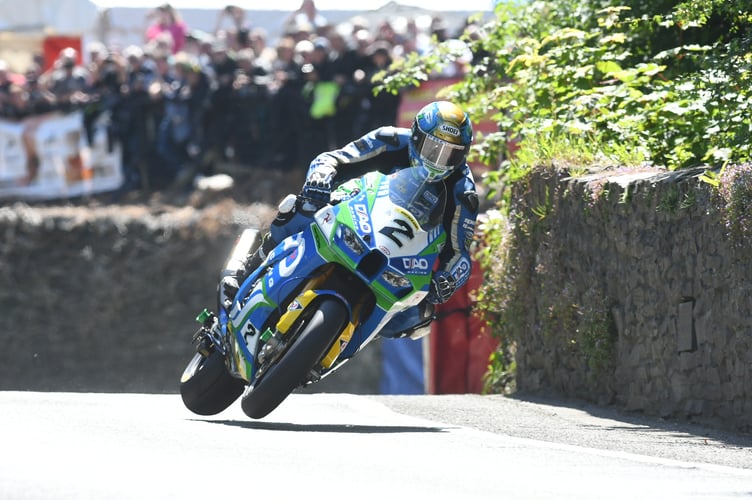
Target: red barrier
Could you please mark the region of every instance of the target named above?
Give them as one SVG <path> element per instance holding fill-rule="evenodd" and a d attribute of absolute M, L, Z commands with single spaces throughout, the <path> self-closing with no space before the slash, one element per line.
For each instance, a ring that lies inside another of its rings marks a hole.
<path fill-rule="evenodd" d="M 44 70 L 46 71 L 50 69 L 59 56 L 61 51 L 69 47 L 77 50 L 77 57 L 76 64 L 81 65 L 83 61 L 82 46 L 81 37 L 75 36 L 63 36 L 54 35 L 52 36 L 46 36 L 43 41 Z"/>
<path fill-rule="evenodd" d="M 488 368 L 489 355 L 498 348 L 498 341 L 491 337 L 488 327 L 472 313 L 474 292 L 482 285 L 483 276 L 479 263 L 474 262 L 471 276 L 467 284 L 462 288 L 446 303 L 437 307 L 437 319 L 433 323 L 430 338 L 430 356 L 428 368 L 428 394 L 439 394 L 481 393 L 483 388 L 483 378 Z"/>

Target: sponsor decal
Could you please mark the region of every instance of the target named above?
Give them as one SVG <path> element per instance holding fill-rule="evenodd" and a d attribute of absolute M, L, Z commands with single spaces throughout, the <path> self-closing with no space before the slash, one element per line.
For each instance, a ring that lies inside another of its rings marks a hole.
<path fill-rule="evenodd" d="M 428 202 L 431 206 L 435 205 L 439 200 L 438 196 L 429 191 L 424 191 L 422 195 L 422 198 Z"/>
<path fill-rule="evenodd" d="M 420 230 L 420 226 L 418 222 L 412 214 L 408 211 L 398 206 L 394 206 L 395 210 L 408 220 L 413 226 L 416 230 Z"/>
<path fill-rule="evenodd" d="M 355 214 L 354 218 L 355 218 L 362 233 L 371 233 L 372 229 L 366 205 L 362 204 L 355 204 L 354 207 Z"/>
<path fill-rule="evenodd" d="M 407 257 L 402 259 L 402 264 L 406 270 L 419 270 L 423 271 L 429 269 L 429 264 L 426 258 Z"/>
<path fill-rule="evenodd" d="M 390 253 L 389 249 L 384 246 L 379 246 L 379 249 L 384 255 L 389 256 L 390 256 Z"/>
<path fill-rule="evenodd" d="M 452 273 L 455 279 L 459 282 L 468 277 L 470 273 L 470 265 L 468 259 L 462 258 L 457 266 Z"/>
<path fill-rule="evenodd" d="M 466 231 L 465 234 L 465 239 L 464 243 L 466 252 L 468 250 L 469 250 L 474 238 L 474 232 L 472 231 Z"/>
<path fill-rule="evenodd" d="M 458 128 L 445 124 L 440 125 L 440 127 L 441 131 L 454 136 L 457 137 L 461 134 Z"/>
<path fill-rule="evenodd" d="M 288 307 L 288 311 L 298 310 L 302 309 L 302 306 L 298 300 L 296 299 L 297 300 L 293 300 Z"/>

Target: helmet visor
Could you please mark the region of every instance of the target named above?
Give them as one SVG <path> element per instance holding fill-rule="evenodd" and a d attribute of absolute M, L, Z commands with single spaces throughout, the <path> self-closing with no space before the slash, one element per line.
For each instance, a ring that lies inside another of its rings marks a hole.
<path fill-rule="evenodd" d="M 444 167 L 455 167 L 459 166 L 464 162 L 467 150 L 466 146 L 454 144 L 447 142 L 422 132 L 415 141 L 414 145 L 416 153 L 425 161 L 435 166 Z"/>

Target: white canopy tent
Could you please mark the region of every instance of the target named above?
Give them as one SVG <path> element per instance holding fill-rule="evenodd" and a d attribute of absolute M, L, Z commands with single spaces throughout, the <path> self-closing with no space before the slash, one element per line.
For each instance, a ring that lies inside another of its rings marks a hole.
<path fill-rule="evenodd" d="M 22 73 L 31 65 L 34 54 L 42 53 L 44 41 L 52 36 L 61 36 L 83 41 L 97 38 L 98 32 L 100 8 L 90 0 L 0 0 L 0 59 L 8 64 L 12 72 Z"/>
<path fill-rule="evenodd" d="M 437 11 L 490 11 L 499 0 L 400 0 L 399 4 Z M 315 0 L 315 5 L 319 11 L 353 10 L 354 4 L 362 11 L 377 10 L 393 0 L 359 0 L 355 2 L 351 0 Z M 228 2 L 250 11 L 274 10 L 292 12 L 301 6 L 302 0 L 276 0 L 272 2 L 262 2 L 258 0 L 236 0 Z M 93 0 L 97 5 L 104 8 L 119 7 L 154 7 L 161 3 L 150 0 Z M 207 2 L 203 0 L 175 0 L 167 2 L 177 9 L 186 9 L 207 8 Z M 211 7 L 216 10 L 221 9 L 226 4 L 218 3 Z"/>
<path fill-rule="evenodd" d="M 178 11 L 190 29 L 213 34 L 219 23 L 218 18 L 225 4 L 213 4 L 204 0 L 86 0 L 0 0 L 0 58 L 7 61 L 19 71 L 26 67 L 30 59 L 30 51 L 35 51 L 43 38 L 50 35 L 60 35 L 80 37 L 83 45 L 95 40 L 121 48 L 132 44 L 141 45 L 144 41 L 144 33 L 149 21 L 147 16 L 158 4 L 169 3 Z M 434 13 L 443 15 L 450 25 L 458 25 L 468 15 L 478 12 L 491 13 L 498 0 L 366 0 L 315 0 L 316 9 L 331 23 L 337 24 L 358 15 L 363 15 L 373 20 L 385 18 L 396 12 Z M 285 18 L 301 6 L 302 0 L 276 0 L 272 2 L 261 2 L 257 0 L 226 0 L 246 10 L 246 20 L 249 27 L 266 29 L 271 42 L 281 35 Z"/>
<path fill-rule="evenodd" d="M 356 15 L 372 14 L 376 11 L 394 10 L 396 6 L 423 12 L 442 14 L 449 18 L 456 19 L 478 12 L 491 13 L 496 0 L 435 0 L 431 1 L 411 0 L 359 0 L 355 3 L 351 0 L 316 0 L 315 4 L 318 10 L 329 22 L 336 24 L 351 18 Z M 93 0 L 102 11 L 103 23 L 106 28 L 110 43 L 121 46 L 142 42 L 143 34 L 147 23 L 146 15 L 163 1 L 157 0 Z M 265 29 L 269 35 L 270 40 L 274 40 L 281 34 L 284 22 L 290 14 L 300 7 L 302 0 L 276 0 L 272 2 L 261 2 L 257 0 L 227 0 L 227 3 L 241 7 L 246 11 L 246 21 L 250 27 L 259 27 Z M 177 10 L 190 29 L 214 33 L 218 23 L 218 18 L 226 3 L 213 4 L 204 0 L 174 0 L 166 2 Z"/>
<path fill-rule="evenodd" d="M 97 27 L 100 7 L 90 0 L 0 0 L 0 30 L 7 32 L 40 32 L 52 34 L 75 35 L 82 35 L 93 34 Z"/>

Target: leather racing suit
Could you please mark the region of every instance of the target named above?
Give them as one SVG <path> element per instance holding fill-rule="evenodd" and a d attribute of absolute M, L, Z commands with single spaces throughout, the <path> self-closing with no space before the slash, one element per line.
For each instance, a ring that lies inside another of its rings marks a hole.
<path fill-rule="evenodd" d="M 432 304 L 446 301 L 453 292 L 467 282 L 471 272 L 470 245 L 473 239 L 476 220 L 478 213 L 478 198 L 473 177 L 469 167 L 465 162 L 441 182 L 448 195 L 442 223 L 447 234 L 447 241 L 439 256 L 439 264 L 433 275 L 443 274 L 454 282 L 447 296 L 439 297 L 429 295 L 426 301 L 396 315 L 380 332 L 381 336 L 392 337 L 409 336 L 416 338 L 425 334 L 433 314 Z M 334 170 L 333 183 L 326 190 L 331 191 L 338 185 L 372 171 L 378 171 L 387 175 L 397 170 L 410 167 L 408 147 L 411 132 L 408 128 L 382 127 L 372 131 L 339 149 L 319 154 L 311 163 L 308 170 L 306 185 L 321 172 Z M 277 243 L 290 235 L 298 232 L 311 223 L 313 211 L 298 210 L 290 217 L 280 216 L 272 225 L 270 231 L 272 240 Z M 304 186 L 303 195 L 307 192 Z"/>

